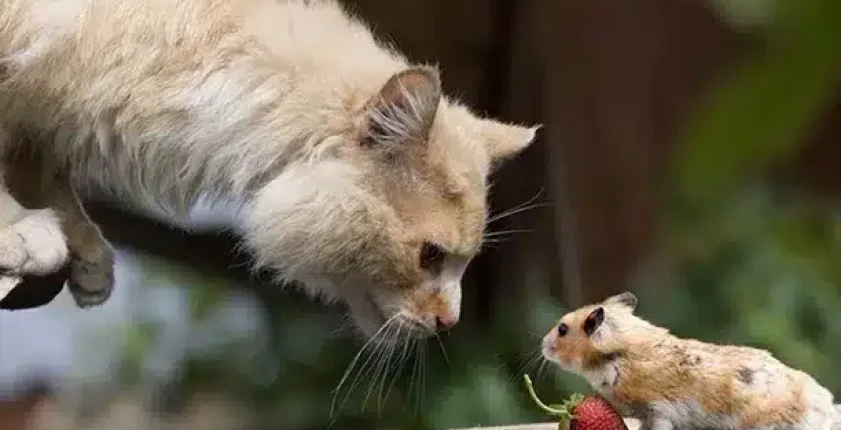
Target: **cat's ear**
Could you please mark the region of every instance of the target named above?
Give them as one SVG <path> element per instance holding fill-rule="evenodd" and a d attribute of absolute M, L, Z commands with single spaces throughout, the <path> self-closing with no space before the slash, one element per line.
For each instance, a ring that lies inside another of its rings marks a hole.
<path fill-rule="evenodd" d="M 629 291 L 627 291 L 622 293 L 612 296 L 603 301 L 603 304 L 608 305 L 614 304 L 615 305 L 621 305 L 630 308 L 632 311 L 636 309 L 638 303 L 638 299 L 635 294 Z"/>
<path fill-rule="evenodd" d="M 504 123 L 490 119 L 481 119 L 480 124 L 481 134 L 491 159 L 495 161 L 502 161 L 520 152 L 530 145 L 534 140 L 538 130 L 543 126 L 537 125 L 529 127 Z"/>
<path fill-rule="evenodd" d="M 431 67 L 414 67 L 393 75 L 369 101 L 366 107 L 366 129 L 363 144 L 374 145 L 401 145 L 427 141 L 441 98 L 441 85 L 438 71 Z"/>

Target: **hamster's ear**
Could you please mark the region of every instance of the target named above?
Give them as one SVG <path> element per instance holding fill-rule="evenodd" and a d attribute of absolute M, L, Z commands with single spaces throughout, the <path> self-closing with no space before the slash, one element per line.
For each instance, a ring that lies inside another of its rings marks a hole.
<path fill-rule="evenodd" d="M 590 336 L 601 326 L 604 321 L 605 314 L 603 306 L 599 306 L 588 315 L 584 322 L 583 329 L 588 336 Z"/>
<path fill-rule="evenodd" d="M 602 304 L 609 305 L 620 305 L 628 307 L 632 312 L 636 309 L 638 302 L 637 297 L 631 291 L 628 291 L 612 296 L 606 299 Z"/>

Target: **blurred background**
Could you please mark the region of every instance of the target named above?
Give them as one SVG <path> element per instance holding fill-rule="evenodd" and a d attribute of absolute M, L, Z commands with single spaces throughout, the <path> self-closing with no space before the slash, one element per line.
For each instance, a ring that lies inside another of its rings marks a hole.
<path fill-rule="evenodd" d="M 91 204 L 91 213 L 119 249 L 116 293 L 106 305 L 82 313 L 65 291 L 46 307 L 0 314 L 0 429 L 200 429 L 204 430 L 366 428 L 438 429 L 543 421 L 521 384 L 523 372 L 534 376 L 539 393 L 547 400 L 589 390 L 582 380 L 539 363 L 538 340 L 564 311 L 630 288 L 641 298 L 640 314 L 681 336 L 766 347 L 791 365 L 806 370 L 841 397 L 841 373 L 834 368 L 841 353 L 841 125 L 841 2 L 832 0 L 359 0 L 346 3 L 415 60 L 440 63 L 446 89 L 484 112 L 510 121 L 545 124 L 537 143 L 494 175 L 493 213 L 513 212 L 490 225 L 501 239 L 476 259 L 467 273 L 462 323 L 440 340 L 395 353 L 391 363 L 364 352 L 340 390 L 336 388 L 362 345 L 344 328 L 343 309 L 320 304 L 246 274 L 224 211 L 199 209 L 188 234 L 149 214 L 128 213 L 104 204 Z"/>

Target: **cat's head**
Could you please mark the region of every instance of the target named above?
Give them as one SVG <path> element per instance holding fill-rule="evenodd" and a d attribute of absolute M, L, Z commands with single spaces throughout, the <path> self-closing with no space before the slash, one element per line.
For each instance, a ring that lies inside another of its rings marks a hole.
<path fill-rule="evenodd" d="M 437 70 L 419 66 L 399 73 L 380 83 L 375 95 L 360 96 L 348 115 L 346 131 L 321 143 L 322 153 L 288 167 L 259 193 L 252 207 L 248 239 L 261 264 L 277 268 L 286 278 L 304 282 L 308 289 L 346 302 L 356 324 L 367 336 L 373 336 L 389 321 L 415 336 L 425 336 L 453 326 L 460 319 L 461 279 L 468 264 L 481 248 L 487 220 L 487 180 L 493 166 L 524 149 L 533 141 L 537 127 L 526 128 L 477 117 L 466 108 L 443 99 Z"/>

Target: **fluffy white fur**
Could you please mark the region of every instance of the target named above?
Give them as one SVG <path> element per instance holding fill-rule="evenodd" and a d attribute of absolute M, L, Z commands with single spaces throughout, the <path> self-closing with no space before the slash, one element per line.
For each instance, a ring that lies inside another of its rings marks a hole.
<path fill-rule="evenodd" d="M 0 0 L 0 153 L 6 161 L 0 168 L 8 178 L 26 153 L 43 158 L 42 170 L 61 172 L 78 189 L 101 188 L 128 202 L 156 205 L 183 216 L 201 196 L 239 200 L 243 207 L 242 232 L 259 265 L 278 269 L 286 278 L 306 282 L 310 290 L 346 301 L 360 327 L 369 335 L 393 316 L 429 332 L 445 320 L 448 327 L 458 319 L 460 279 L 468 262 L 480 250 L 486 218 L 486 179 L 494 163 L 519 152 L 533 140 L 537 128 L 516 126 L 474 116 L 467 108 L 442 96 L 437 69 L 410 64 L 403 56 L 377 42 L 363 23 L 349 16 L 333 1 L 217 0 Z M 0 248 L 17 245 L 1 239 L 24 227 L 18 206 L 2 204 L 0 212 Z M 42 197 L 44 204 L 82 224 L 89 223 L 74 198 Z M 433 270 L 419 267 L 419 252 L 426 242 L 446 251 Z M 25 250 L 29 257 L 53 256 L 60 244 Z M 10 277 L 31 268 L 12 262 L 1 261 Z M 102 282 L 108 282 L 110 259 L 90 262 L 103 271 Z M 73 256 L 75 243 L 72 222 L 63 226 Z M 86 229 L 93 242 L 107 246 L 96 230 Z M 54 231 L 58 222 L 44 220 L 38 229 Z"/>

